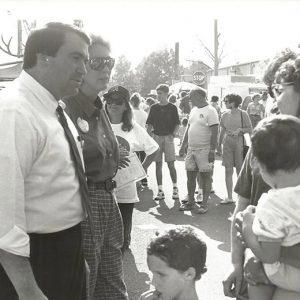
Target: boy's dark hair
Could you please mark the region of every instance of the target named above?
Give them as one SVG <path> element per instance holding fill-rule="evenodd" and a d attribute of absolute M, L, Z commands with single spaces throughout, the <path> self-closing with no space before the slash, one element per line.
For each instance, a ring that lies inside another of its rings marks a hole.
<path fill-rule="evenodd" d="M 231 94 L 229 94 L 225 96 L 225 99 L 228 100 L 228 103 L 234 103 L 234 105 L 236 108 L 242 103 L 242 99 L 240 95 L 233 93 Z"/>
<path fill-rule="evenodd" d="M 31 32 L 27 40 L 24 52 L 23 69 L 30 69 L 36 65 L 37 61 L 37 55 L 42 54 L 54 57 L 57 53 L 64 43 L 66 33 L 75 33 L 85 41 L 90 46 L 90 39 L 87 34 L 80 30 L 78 27 L 67 24 L 56 22 L 52 22 L 47 24 L 44 28 L 38 29 Z"/>
<path fill-rule="evenodd" d="M 212 96 L 211 98 L 211 102 L 218 102 L 219 101 L 219 97 L 217 96 Z"/>
<path fill-rule="evenodd" d="M 181 272 L 185 271 L 190 267 L 194 268 L 196 273 L 195 280 L 200 279 L 202 274 L 204 274 L 207 270 L 205 265 L 207 249 L 206 243 L 199 238 L 191 227 L 187 226 L 181 226 L 174 229 L 171 229 L 161 235 L 159 235 L 151 241 L 147 248 L 147 254 L 156 256 L 165 262 L 168 266 Z"/>
<path fill-rule="evenodd" d="M 188 124 L 188 119 L 184 117 L 181 121 L 181 123 L 184 127 L 185 126 Z"/>
<path fill-rule="evenodd" d="M 169 92 L 169 86 L 166 84 L 160 84 L 156 87 L 156 91 L 161 91 L 168 94 Z"/>
<path fill-rule="evenodd" d="M 252 142 L 253 155 L 257 158 L 258 161 L 262 163 L 270 174 L 274 174 L 278 170 L 283 170 L 288 172 L 292 172 L 300 167 L 300 120 L 296 117 L 285 115 L 277 115 L 264 119 L 258 123 L 254 130 L 251 138 Z"/>

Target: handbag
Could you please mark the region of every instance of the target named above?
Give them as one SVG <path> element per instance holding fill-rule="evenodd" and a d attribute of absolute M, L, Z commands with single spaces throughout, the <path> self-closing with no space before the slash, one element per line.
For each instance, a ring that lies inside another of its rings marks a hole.
<path fill-rule="evenodd" d="M 249 149 L 249 145 L 246 144 L 245 139 L 244 132 L 242 137 L 243 143 L 243 154 L 242 152 L 243 156 L 243 160 L 244 160 L 246 156 Z M 244 128 L 243 124 L 243 120 L 242 111 L 240 112 L 241 114 L 241 120 L 242 128 Z"/>

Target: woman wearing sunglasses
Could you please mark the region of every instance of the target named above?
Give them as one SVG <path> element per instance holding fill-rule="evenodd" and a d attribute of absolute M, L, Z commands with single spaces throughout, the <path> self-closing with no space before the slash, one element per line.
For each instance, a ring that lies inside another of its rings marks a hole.
<path fill-rule="evenodd" d="M 88 221 L 82 225 L 84 251 L 90 271 L 89 281 L 87 285 L 87 299 L 123 300 L 128 299 L 127 291 L 124 281 L 122 261 L 123 232 L 122 219 L 114 194 L 115 183 L 112 179 L 116 173 L 117 169 L 126 165 L 126 161 L 119 158 L 119 150 L 117 141 L 112 129 L 108 118 L 98 94 L 107 88 L 114 63 L 114 59 L 110 57 L 110 45 L 100 37 L 92 36 L 92 42 L 89 48 L 89 60 L 86 66 L 87 73 L 77 96 L 66 99 L 67 110 L 79 133 L 83 146 L 83 153 L 93 217 L 94 236 L 91 236 Z"/>
<path fill-rule="evenodd" d="M 121 86 L 114 86 L 105 94 L 103 96 L 105 100 L 105 107 L 112 125 L 113 130 L 117 137 L 119 142 L 119 147 L 124 148 L 130 152 L 145 151 L 146 156 L 142 163 L 143 168 L 147 173 L 147 169 L 154 159 L 159 147 L 157 143 L 150 136 L 145 129 L 141 127 L 138 123 L 133 120 L 132 110 L 129 103 L 130 98 L 128 90 Z M 132 217 L 134 204 L 139 201 L 135 182 L 132 182 L 116 190 L 116 196 L 122 216 L 124 229 L 124 244 L 122 250 L 124 251 L 129 248 L 131 240 Z"/>
<path fill-rule="evenodd" d="M 263 270 L 260 262 L 251 255 L 244 256 L 244 248 L 236 237 L 237 235 L 237 230 L 242 231 L 246 226 L 252 228 L 252 224 L 249 220 L 253 221 L 254 215 L 247 218 L 248 224 L 243 222 L 238 213 L 246 209 L 248 205 L 256 206 L 262 194 L 267 192 L 271 189 L 263 180 L 257 168 L 252 168 L 252 151 L 248 151 L 248 153 L 240 173 L 234 190 L 239 196 L 233 216 L 231 232 L 232 248 L 231 246 L 232 258 L 232 268 L 226 279 L 223 282 L 224 294 L 228 297 L 236 297 L 239 299 L 247 299 L 242 295 L 245 290 L 245 283 L 256 284 L 262 284 L 267 283 L 266 277 Z M 300 56 L 288 49 L 272 60 L 267 69 L 264 77 L 264 81 L 269 88 L 269 93 L 277 102 L 280 113 L 300 117 Z M 300 244 L 289 247 L 281 247 L 280 262 L 285 263 L 300 269 Z M 282 289 L 277 288 L 273 296 L 272 300 L 300 300 L 300 294 Z"/>

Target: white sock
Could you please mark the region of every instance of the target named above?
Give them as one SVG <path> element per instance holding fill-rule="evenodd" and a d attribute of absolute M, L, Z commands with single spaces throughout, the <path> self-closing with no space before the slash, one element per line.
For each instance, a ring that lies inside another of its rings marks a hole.
<path fill-rule="evenodd" d="M 173 183 L 173 188 L 177 188 L 177 183 Z"/>
<path fill-rule="evenodd" d="M 158 185 L 158 189 L 159 191 L 163 191 L 162 185 Z"/>
<path fill-rule="evenodd" d="M 200 189 L 198 189 L 198 194 L 203 194 L 203 189 L 198 188 Z"/>

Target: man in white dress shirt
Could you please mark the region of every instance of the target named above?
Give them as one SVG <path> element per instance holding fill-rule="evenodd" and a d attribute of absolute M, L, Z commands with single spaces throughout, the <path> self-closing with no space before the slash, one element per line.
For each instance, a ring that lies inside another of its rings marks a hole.
<path fill-rule="evenodd" d="M 46 27 L 32 32 L 25 47 L 23 71 L 11 86 L 0 93 L 0 135 L 2 141 L 0 151 L 0 265 L 0 299 L 12 300 L 17 299 L 39 300 L 44 299 L 58 300 L 85 299 L 85 280 L 84 261 L 81 243 L 80 223 L 85 217 L 79 183 L 74 162 L 70 153 L 70 147 L 63 128 L 58 119 L 56 111 L 60 99 L 65 96 L 76 94 L 86 72 L 85 64 L 88 58 L 89 37 L 85 33 L 74 27 L 59 23 L 48 23 Z M 67 118 L 69 128 L 79 149 L 78 134 L 73 123 Z"/>

